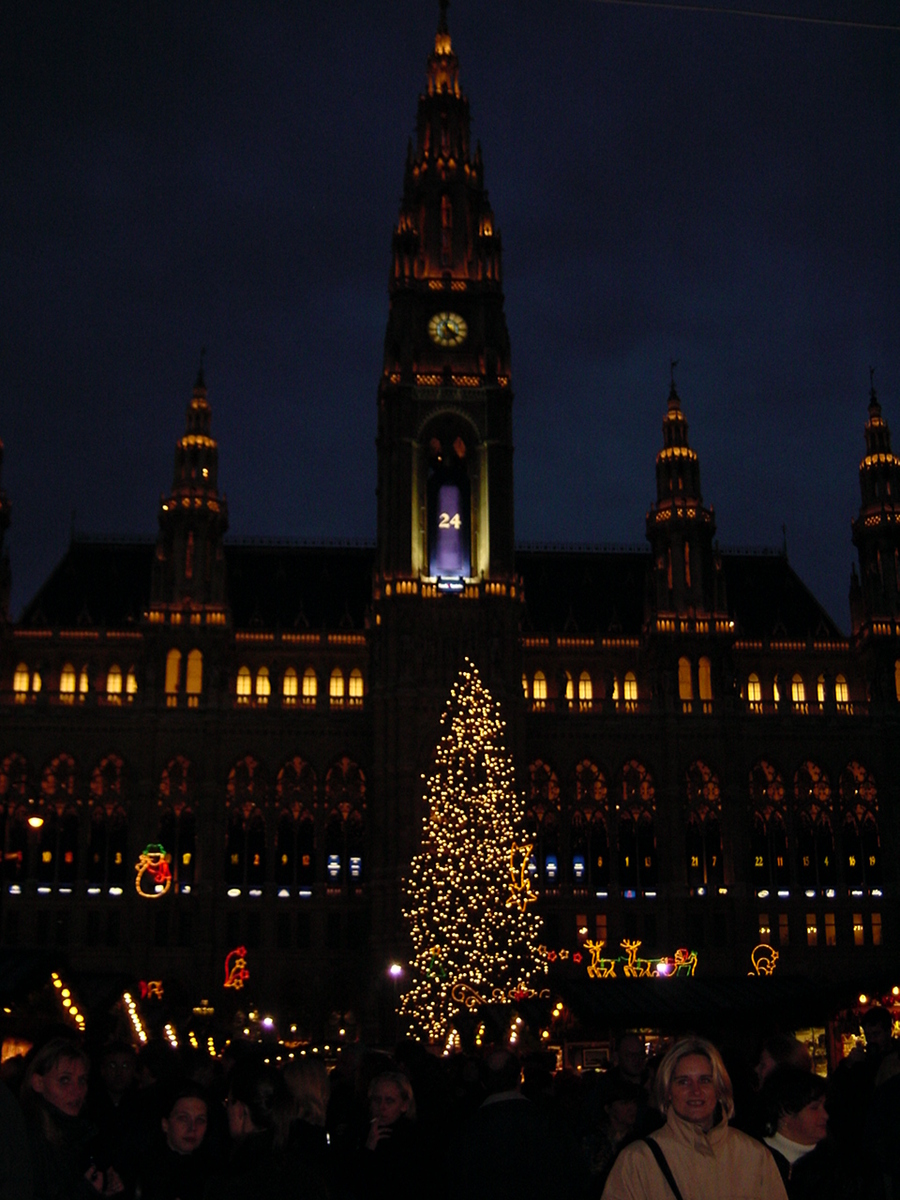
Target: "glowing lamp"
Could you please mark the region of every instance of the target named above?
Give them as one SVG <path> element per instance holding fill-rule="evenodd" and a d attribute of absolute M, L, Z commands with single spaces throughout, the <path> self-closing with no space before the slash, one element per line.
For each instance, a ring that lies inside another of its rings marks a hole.
<path fill-rule="evenodd" d="M 403 967 L 398 963 L 392 963 L 389 968 L 389 973 L 393 979 L 398 979 L 403 973 Z"/>
<path fill-rule="evenodd" d="M 43 817 L 35 815 L 28 818 L 28 825 L 33 829 L 38 829 L 42 827 L 44 823 Z"/>
<path fill-rule="evenodd" d="M 858 998 L 858 1002 L 862 1005 L 868 1004 L 868 999 L 867 994 L 861 993 Z"/>

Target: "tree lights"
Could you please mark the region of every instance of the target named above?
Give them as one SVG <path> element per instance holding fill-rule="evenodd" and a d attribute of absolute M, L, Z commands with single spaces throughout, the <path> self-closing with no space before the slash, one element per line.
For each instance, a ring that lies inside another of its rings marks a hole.
<path fill-rule="evenodd" d="M 453 998 L 453 988 L 462 985 L 485 997 L 525 990 L 534 973 L 547 968 L 540 961 L 537 947 L 541 921 L 531 904 L 535 898 L 527 871 L 521 871 L 523 806 L 514 786 L 512 764 L 503 742 L 504 721 L 474 665 L 468 659 L 450 693 L 449 705 L 441 720 L 444 731 L 436 750 L 434 768 L 426 783 L 426 805 L 421 852 L 413 858 L 409 877 L 404 884 L 404 914 L 409 922 L 414 947 L 410 985 L 401 998 L 398 1012 L 414 1036 L 447 1045 L 452 1037 L 453 1018 L 462 1006 Z"/>

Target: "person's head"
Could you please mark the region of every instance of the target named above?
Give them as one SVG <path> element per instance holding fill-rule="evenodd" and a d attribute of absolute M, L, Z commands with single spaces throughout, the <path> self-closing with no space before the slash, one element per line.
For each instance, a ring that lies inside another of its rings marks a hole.
<path fill-rule="evenodd" d="M 628 1032 L 620 1036 L 615 1054 L 615 1062 L 621 1075 L 626 1079 L 636 1082 L 641 1082 L 646 1066 L 646 1050 L 644 1040 L 638 1033 Z"/>
<path fill-rule="evenodd" d="M 521 1076 L 521 1064 L 519 1058 L 510 1050 L 499 1048 L 490 1051 L 483 1060 L 482 1069 L 482 1081 L 488 1094 L 492 1095 L 515 1090 L 519 1087 Z"/>
<path fill-rule="evenodd" d="M 114 1100 L 118 1100 L 134 1084 L 137 1068 L 137 1060 L 134 1048 L 126 1042 L 117 1042 L 107 1045 L 102 1051 L 99 1067 L 99 1073 L 105 1088 Z"/>
<path fill-rule="evenodd" d="M 305 1057 L 289 1062 L 284 1068 L 283 1073 L 284 1079 L 294 1099 L 294 1119 L 302 1120 L 314 1125 L 324 1127 L 330 1091 L 328 1074 L 324 1063 L 316 1058 Z"/>
<path fill-rule="evenodd" d="M 411 1084 L 406 1075 L 396 1071 L 388 1071 L 380 1074 L 373 1079 L 368 1090 L 368 1096 L 371 1116 L 383 1125 L 392 1125 L 403 1116 L 411 1120 L 415 1118 L 415 1104 Z"/>
<path fill-rule="evenodd" d="M 871 1047 L 878 1051 L 884 1051 L 888 1046 L 891 1040 L 892 1026 L 892 1019 L 889 1012 L 879 1006 L 874 1006 L 861 1015 L 860 1024 L 865 1038 L 867 1050 Z"/>
<path fill-rule="evenodd" d="M 255 1059 L 248 1059 L 237 1063 L 228 1076 L 227 1112 L 229 1132 L 233 1139 L 241 1139 L 252 1134 L 271 1131 L 276 1146 L 282 1146 L 286 1139 L 292 1111 L 292 1099 L 282 1076 L 274 1066 Z"/>
<path fill-rule="evenodd" d="M 826 1086 L 824 1079 L 809 1071 L 787 1065 L 776 1068 L 766 1079 L 762 1092 L 767 1132 L 771 1134 L 776 1132 L 798 1144 L 812 1146 L 823 1140 L 827 1132 Z"/>
<path fill-rule="evenodd" d="M 766 1039 L 762 1046 L 759 1058 L 754 1069 L 759 1087 L 777 1067 L 787 1065 L 808 1071 L 812 1071 L 812 1062 L 807 1047 L 789 1034 L 778 1033 Z"/>
<path fill-rule="evenodd" d="M 38 1096 L 47 1105 L 69 1117 L 78 1117 L 87 1095 L 90 1061 L 87 1055 L 76 1042 L 63 1038 L 57 1038 L 49 1042 L 38 1050 L 31 1059 L 24 1076 L 22 1086 L 22 1098 L 24 1103 L 33 1102 L 33 1097 Z"/>
<path fill-rule="evenodd" d="M 626 1079 L 612 1077 L 603 1090 L 603 1108 L 610 1125 L 616 1132 L 630 1131 L 636 1124 L 642 1092 L 641 1086 Z"/>
<path fill-rule="evenodd" d="M 185 1155 L 194 1152 L 202 1143 L 206 1133 L 208 1122 L 208 1102 L 204 1090 L 191 1082 L 186 1081 L 181 1084 L 168 1088 L 164 1097 L 161 1125 L 169 1149 L 178 1154 Z"/>
<path fill-rule="evenodd" d="M 680 1118 L 707 1130 L 715 1123 L 718 1108 L 726 1120 L 733 1116 L 734 1108 L 731 1082 L 718 1050 L 706 1039 L 693 1036 L 681 1039 L 672 1046 L 661 1061 L 656 1081 L 656 1104 L 662 1113 L 667 1114 L 670 1109 Z"/>

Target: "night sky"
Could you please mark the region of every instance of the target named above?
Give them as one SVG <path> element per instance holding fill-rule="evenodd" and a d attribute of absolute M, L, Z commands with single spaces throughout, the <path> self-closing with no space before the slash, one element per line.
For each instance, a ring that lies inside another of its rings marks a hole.
<path fill-rule="evenodd" d="M 643 544 L 672 361 L 721 544 L 780 546 L 785 524 L 790 561 L 843 629 L 849 626 L 847 594 L 870 371 L 900 449 L 900 31 L 581 0 L 453 0 L 448 21 L 501 235 L 515 397 L 517 540 Z M 153 535 L 202 347 L 233 537 L 375 537 L 375 404 L 386 318 L 391 235 L 401 192 L 404 159 L 437 23 L 438 1 L 266 3 L 152 0 L 90 5 L 37 2 L 5 5 L 0 21 L 0 359 L 3 484 L 14 506 L 10 542 L 16 614 L 65 552 L 72 526 L 90 534 Z M 769 11 L 900 26 L 893 0 L 745 0 Z"/>

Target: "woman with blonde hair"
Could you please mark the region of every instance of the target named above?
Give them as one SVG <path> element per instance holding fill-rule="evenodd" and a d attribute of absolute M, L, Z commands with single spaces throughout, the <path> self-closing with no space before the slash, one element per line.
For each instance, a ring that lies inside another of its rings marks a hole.
<path fill-rule="evenodd" d="M 786 1193 L 775 1160 L 764 1145 L 728 1125 L 734 1110 L 731 1081 L 718 1050 L 707 1039 L 691 1036 L 676 1042 L 662 1059 L 656 1081 L 656 1105 L 666 1118 L 666 1124 L 653 1134 L 626 1147 L 615 1161 L 603 1193 L 603 1200 L 711 1200 L 786 1200 Z"/>

